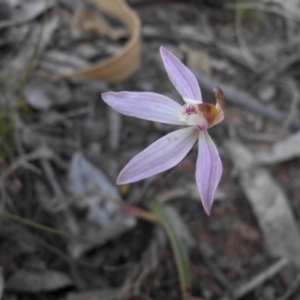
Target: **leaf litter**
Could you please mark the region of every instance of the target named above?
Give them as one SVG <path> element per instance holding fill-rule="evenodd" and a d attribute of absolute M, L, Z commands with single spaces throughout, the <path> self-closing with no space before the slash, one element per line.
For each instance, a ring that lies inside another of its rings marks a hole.
<path fill-rule="evenodd" d="M 110 299 L 181 299 L 177 272 L 172 250 L 160 228 L 125 215 L 119 205 L 124 201 L 145 208 L 150 201 L 168 202 L 168 212 L 178 236 L 182 237 L 189 253 L 193 296 L 202 299 L 259 299 L 299 299 L 299 290 L 293 281 L 299 274 L 299 240 L 300 198 L 299 127 L 299 104 L 296 99 L 299 82 L 299 22 L 296 0 L 285 4 L 274 0 L 241 5 L 248 6 L 239 22 L 235 23 L 235 11 L 218 2 L 206 1 L 167 1 L 163 4 L 156 1 L 136 0 L 127 1 L 135 13 L 129 12 L 128 8 L 113 16 L 102 5 L 102 1 L 35 1 L 1 0 L 0 13 L 0 104 L 4 115 L 1 129 L 1 175 L 0 180 L 1 210 L 68 233 L 70 238 L 62 238 L 26 225 L 29 233 L 21 232 L 14 221 L 1 218 L 0 241 L 0 264 L 3 268 L 4 297 L 24 298 L 28 292 L 49 299 L 55 297 L 71 299 Z M 195 150 L 169 173 L 145 183 L 141 182 L 118 188 L 114 183 L 118 173 L 131 157 L 165 134 L 166 128 L 111 114 L 99 98 L 100 94 L 109 90 L 156 91 L 179 101 L 163 72 L 157 52 L 160 44 L 172 49 L 196 74 L 206 101 L 213 103 L 212 89 L 221 83 L 227 105 L 223 124 L 210 132 L 220 149 L 224 172 L 210 219 L 203 215 L 194 182 Z M 258 66 L 256 70 L 249 68 L 240 46 L 245 47 Z M 236 34 L 237 23 L 243 40 L 239 44 Z M 112 64 L 102 69 L 110 58 Z M 142 45 L 139 38 L 140 29 L 143 39 Z"/>

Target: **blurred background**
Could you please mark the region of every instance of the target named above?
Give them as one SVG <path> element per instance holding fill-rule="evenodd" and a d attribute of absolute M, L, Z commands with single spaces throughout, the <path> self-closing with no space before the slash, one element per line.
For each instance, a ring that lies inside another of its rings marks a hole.
<path fill-rule="evenodd" d="M 199 0 L 182 1 L 162 0 L 0 0 L 0 296 L 5 300 L 46 299 L 89 300 L 210 299 L 275 300 L 300 299 L 300 238 L 299 229 L 300 207 L 300 123 L 299 119 L 300 97 L 300 3 L 296 0 L 227 1 Z M 101 93 L 109 91 L 144 91 L 160 93 L 182 103 L 182 99 L 170 82 L 164 69 L 158 50 L 162 44 L 193 71 L 199 82 L 204 101 L 215 105 L 214 86 L 222 87 L 226 100 L 225 120 L 209 131 L 219 150 L 223 165 L 223 173 L 210 218 L 204 212 L 195 182 L 195 164 L 197 157 L 197 147 L 177 166 L 169 172 L 130 185 L 116 186 L 115 182 L 119 172 L 133 156 L 177 127 L 123 116 L 110 109 L 101 99 Z M 149 202 L 156 200 L 164 224 L 170 224 L 181 250 L 186 252 L 190 261 L 188 275 L 183 279 L 170 235 L 165 233 L 168 225 L 160 226 L 147 219 L 147 212 L 156 214 Z"/>

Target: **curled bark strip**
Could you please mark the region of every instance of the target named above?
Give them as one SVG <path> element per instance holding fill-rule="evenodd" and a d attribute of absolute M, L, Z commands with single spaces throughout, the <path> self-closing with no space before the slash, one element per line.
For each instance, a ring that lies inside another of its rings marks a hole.
<path fill-rule="evenodd" d="M 62 78 L 67 79 L 75 78 L 98 79 L 110 82 L 116 82 L 124 80 L 130 76 L 134 72 L 138 65 L 140 57 L 140 46 L 141 42 L 140 37 L 140 19 L 132 9 L 126 4 L 124 0 L 89 0 L 89 2 L 100 10 L 123 23 L 129 30 L 132 35 L 121 53 L 115 56 L 111 57 L 104 61 L 87 68 L 83 69 L 67 74 L 62 75 Z"/>

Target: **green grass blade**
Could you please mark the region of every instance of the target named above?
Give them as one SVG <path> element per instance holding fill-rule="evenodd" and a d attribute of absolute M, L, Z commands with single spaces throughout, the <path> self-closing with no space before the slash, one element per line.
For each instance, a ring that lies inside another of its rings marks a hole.
<path fill-rule="evenodd" d="M 150 209 L 154 214 L 161 222 L 166 232 L 171 244 L 172 250 L 174 254 L 175 259 L 179 276 L 181 288 L 182 293 L 185 299 L 191 288 L 191 280 L 189 258 L 185 248 L 173 228 L 172 223 L 169 216 L 165 210 L 162 204 L 156 202 L 152 202 L 148 205 Z"/>
<path fill-rule="evenodd" d="M 60 230 L 44 225 L 16 215 L 4 211 L 0 211 L 0 218 L 4 218 L 10 221 L 11 221 L 25 225 L 47 233 L 54 234 L 67 238 L 75 238 L 84 241 L 88 242 L 92 242 L 93 241 L 89 239 L 79 235 L 76 235 Z"/>

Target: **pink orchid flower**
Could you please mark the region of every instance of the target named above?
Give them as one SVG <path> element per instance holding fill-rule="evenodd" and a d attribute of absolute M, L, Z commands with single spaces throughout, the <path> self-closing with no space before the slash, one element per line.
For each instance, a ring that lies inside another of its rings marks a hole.
<path fill-rule="evenodd" d="M 189 126 L 166 135 L 155 142 L 143 151 L 134 157 L 124 168 L 120 173 L 117 180 L 117 184 L 120 185 L 138 181 L 165 171 L 173 167 L 183 160 L 198 139 L 198 156 L 196 166 L 196 181 L 205 212 L 209 215 L 214 199 L 214 195 L 222 174 L 222 166 L 218 151 L 207 130 L 223 120 L 224 98 L 220 88 L 214 89 L 218 103 L 214 106 L 203 102 L 199 86 L 196 78 L 193 73 L 172 54 L 161 46 L 160 51 L 163 62 L 169 78 L 186 103 L 182 106 L 165 96 L 150 92 L 111 92 L 103 93 L 102 97 L 105 102 L 119 113 L 147 120 L 164 123 L 178 125 L 187 125 Z"/>

